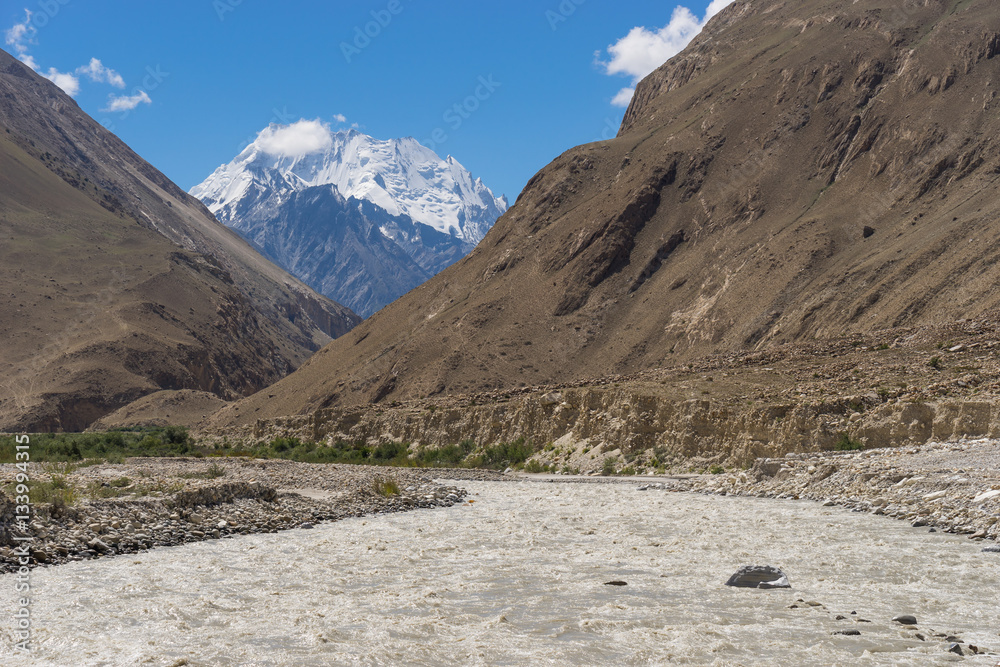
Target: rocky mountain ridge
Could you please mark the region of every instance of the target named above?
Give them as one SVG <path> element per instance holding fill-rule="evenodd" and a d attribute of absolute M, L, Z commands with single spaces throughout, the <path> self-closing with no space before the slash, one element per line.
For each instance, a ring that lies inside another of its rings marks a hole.
<path fill-rule="evenodd" d="M 143 396 L 162 390 L 195 389 L 233 400 L 267 386 L 296 368 L 316 349 L 352 328 L 360 319 L 351 311 L 321 296 L 268 261 L 234 233 L 215 221 L 209 212 L 82 111 L 71 98 L 10 55 L 0 51 L 0 274 L 0 333 L 4 338 L 0 390 L 0 430 L 81 430 L 100 417 Z"/>

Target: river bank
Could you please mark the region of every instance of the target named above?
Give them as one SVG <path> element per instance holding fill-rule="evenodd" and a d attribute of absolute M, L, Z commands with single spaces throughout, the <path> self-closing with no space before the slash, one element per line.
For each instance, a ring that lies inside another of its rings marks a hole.
<path fill-rule="evenodd" d="M 964 535 L 993 543 L 1000 539 L 1000 441 L 989 439 L 931 443 L 923 446 L 879 449 L 863 451 L 790 454 L 783 457 L 758 459 L 748 470 L 709 476 L 698 476 L 682 482 L 670 482 L 671 488 L 720 494 L 785 499 L 807 499 L 906 521 L 915 527 Z"/>
<path fill-rule="evenodd" d="M 226 537 L 299 528 L 309 529 L 318 523 L 360 516 L 453 505 L 465 501 L 465 490 L 433 481 L 437 478 L 485 480 L 502 479 L 502 474 L 476 470 L 449 470 L 317 464 L 255 459 L 135 458 L 119 464 L 105 463 L 80 467 L 69 464 L 39 464 L 31 479 L 47 502 L 34 501 L 31 525 L 19 527 L 14 521 L 14 506 L 10 497 L 0 497 L 2 520 L 0 552 L 0 573 L 16 570 L 21 561 L 14 535 L 28 535 L 29 566 L 64 563 Z M 0 466 L 0 487 L 9 488 L 18 471 L 11 463 Z"/>

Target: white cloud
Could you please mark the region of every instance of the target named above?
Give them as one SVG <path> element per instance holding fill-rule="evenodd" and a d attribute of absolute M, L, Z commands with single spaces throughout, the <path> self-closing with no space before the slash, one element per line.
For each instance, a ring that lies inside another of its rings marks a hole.
<path fill-rule="evenodd" d="M 339 123 L 343 124 L 347 122 L 347 117 L 342 114 L 334 114 L 333 119 Z"/>
<path fill-rule="evenodd" d="M 104 66 L 99 59 L 92 58 L 87 65 L 79 67 L 73 72 L 61 72 L 51 66 L 45 74 L 41 68 L 33 56 L 28 53 L 29 45 L 35 44 L 36 29 L 32 23 L 32 11 L 25 9 L 25 17 L 23 22 L 15 24 L 4 32 L 5 43 L 21 62 L 51 81 L 71 97 L 75 97 L 80 91 L 80 78 L 76 75 L 85 75 L 92 81 L 106 83 L 119 88 L 125 88 L 125 81 L 117 72 Z M 145 93 L 130 98 L 124 97 L 112 100 L 112 106 L 121 105 L 120 108 L 133 108 L 141 102 L 150 103 Z"/>
<path fill-rule="evenodd" d="M 119 73 L 112 69 L 105 67 L 99 59 L 92 57 L 88 65 L 77 68 L 76 73 L 86 75 L 91 81 L 107 83 L 115 87 L 124 88 L 126 84 L 124 80 Z"/>
<path fill-rule="evenodd" d="M 109 96 L 109 102 L 107 107 L 101 110 L 105 112 L 131 111 L 141 104 L 151 104 L 151 100 L 148 94 L 144 91 L 140 90 L 137 94 L 130 96 Z"/>
<path fill-rule="evenodd" d="M 630 87 L 621 89 L 614 97 L 611 102 L 614 106 L 627 107 L 630 103 L 636 89 Z"/>
<path fill-rule="evenodd" d="M 634 93 L 634 86 L 643 78 L 685 48 L 702 29 L 709 19 L 730 4 L 733 0 L 712 0 L 703 19 L 699 19 L 690 9 L 682 6 L 675 7 L 670 20 L 663 28 L 652 30 L 642 27 L 635 27 L 625 36 L 607 48 L 610 60 L 606 62 L 597 59 L 608 75 L 626 75 L 632 77 L 632 86 L 621 90 L 613 97 L 612 104 L 623 107 L 628 106 Z"/>
<path fill-rule="evenodd" d="M 269 154 L 292 158 L 302 157 L 308 154 L 325 150 L 332 146 L 333 141 L 329 127 L 325 124 L 318 120 L 307 120 L 303 119 L 289 125 L 272 125 L 260 132 L 255 141 L 256 146 L 261 150 Z"/>
<path fill-rule="evenodd" d="M 79 79 L 71 73 L 64 73 L 57 71 L 55 67 L 50 67 L 47 73 L 41 75 L 51 81 L 71 97 L 75 97 L 79 93 L 80 85 Z"/>
<path fill-rule="evenodd" d="M 5 32 L 5 41 L 6 45 L 12 47 L 19 57 L 26 55 L 28 44 L 32 44 L 37 30 L 31 23 L 32 12 L 26 9 L 26 16 L 23 22 L 14 25 Z"/>

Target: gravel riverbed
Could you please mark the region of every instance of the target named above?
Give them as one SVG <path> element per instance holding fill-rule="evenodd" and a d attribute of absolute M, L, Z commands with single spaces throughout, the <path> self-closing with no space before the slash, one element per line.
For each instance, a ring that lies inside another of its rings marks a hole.
<path fill-rule="evenodd" d="M 22 565 L 21 544 L 27 545 L 29 567 L 70 562 L 237 535 L 312 528 L 316 523 L 358 516 L 455 505 L 466 501 L 466 490 L 438 483 L 435 479 L 497 480 L 504 475 L 487 471 L 399 468 L 303 463 L 275 460 L 171 458 L 150 458 L 80 467 L 48 464 L 33 466 L 30 483 L 50 483 L 55 479 L 79 497 L 72 503 L 35 503 L 29 526 L 16 523 L 14 498 L 0 495 L 0 572 L 12 572 Z M 0 465 L 0 485 L 9 489 L 19 471 L 11 464 Z M 30 536 L 30 541 L 16 542 L 15 536 Z"/>
<path fill-rule="evenodd" d="M 968 535 L 972 539 L 990 541 L 983 548 L 993 550 L 1000 535 L 1000 440 L 981 439 L 929 444 L 919 447 L 892 448 L 853 452 L 829 452 L 787 455 L 782 458 L 758 460 L 751 469 L 734 473 L 700 476 L 681 483 L 671 482 L 669 488 L 725 494 L 785 499 L 806 499 L 899 519 L 929 530 Z"/>

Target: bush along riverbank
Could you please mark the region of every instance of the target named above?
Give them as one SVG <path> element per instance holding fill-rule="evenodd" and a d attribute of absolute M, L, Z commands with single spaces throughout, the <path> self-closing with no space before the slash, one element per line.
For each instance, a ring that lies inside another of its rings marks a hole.
<path fill-rule="evenodd" d="M 490 470 L 503 470 L 509 467 L 521 467 L 537 450 L 523 438 L 479 447 L 472 439 L 441 446 L 411 446 L 404 442 L 385 440 L 379 442 L 335 440 L 324 444 L 295 437 L 280 437 L 248 443 L 233 444 L 216 438 L 196 440 L 182 427 L 161 428 L 70 434 L 37 434 L 31 436 L 31 460 L 36 462 L 65 463 L 84 465 L 100 462 L 119 463 L 130 457 L 190 456 L 197 458 L 222 458 L 241 457 L 263 459 L 276 459 L 308 463 L 338 463 L 395 467 L 446 468 L 470 468 Z M 0 463 L 15 462 L 16 445 L 14 436 L 0 436 Z"/>
<path fill-rule="evenodd" d="M 0 465 L 0 518 L 0 572 L 13 572 L 19 565 L 16 536 L 28 536 L 29 565 L 55 564 L 244 534 L 311 528 L 320 522 L 373 514 L 468 504 L 465 490 L 433 481 L 437 477 L 472 479 L 503 479 L 503 475 L 486 471 L 462 470 L 387 469 L 369 466 L 325 465 L 279 460 L 259 460 L 243 458 L 163 458 L 131 458 L 119 463 L 89 461 L 90 465 L 67 463 L 34 463 L 29 492 L 33 511 L 29 525 L 17 523 L 12 491 L 18 469 L 12 464 Z"/>

